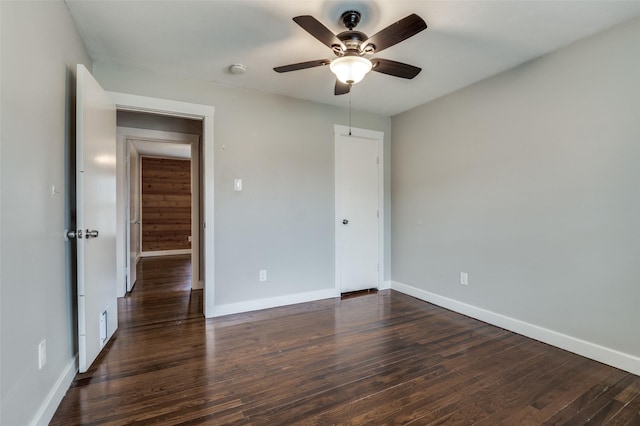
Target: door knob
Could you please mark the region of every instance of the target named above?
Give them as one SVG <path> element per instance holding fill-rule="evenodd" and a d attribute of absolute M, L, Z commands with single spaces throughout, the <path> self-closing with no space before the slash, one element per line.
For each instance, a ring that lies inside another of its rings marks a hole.
<path fill-rule="evenodd" d="M 78 231 L 72 230 L 65 230 L 65 235 L 67 239 L 76 239 L 74 238 L 82 239 L 83 237 L 83 231 L 81 230 L 76 230 Z"/>
<path fill-rule="evenodd" d="M 350 222 L 346 219 L 343 219 L 342 223 L 345 225 L 346 225 Z"/>
<path fill-rule="evenodd" d="M 97 238 L 99 234 L 98 230 L 91 230 L 87 229 L 85 233 L 85 236 L 87 239 L 92 238 Z"/>

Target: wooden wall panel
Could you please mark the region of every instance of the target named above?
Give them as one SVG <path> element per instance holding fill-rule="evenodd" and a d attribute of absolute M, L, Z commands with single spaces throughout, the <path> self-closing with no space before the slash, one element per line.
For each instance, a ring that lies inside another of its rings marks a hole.
<path fill-rule="evenodd" d="M 155 251 L 190 249 L 191 245 L 188 239 L 191 233 L 191 201 L 190 160 L 142 157 L 142 210 L 141 214 L 142 226 L 142 252 Z"/>

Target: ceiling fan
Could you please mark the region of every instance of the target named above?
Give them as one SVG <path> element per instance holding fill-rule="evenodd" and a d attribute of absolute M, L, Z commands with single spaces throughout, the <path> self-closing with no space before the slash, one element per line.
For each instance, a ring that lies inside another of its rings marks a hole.
<path fill-rule="evenodd" d="M 354 29 L 360 21 L 361 15 L 358 11 L 351 10 L 343 13 L 341 19 L 347 30 L 336 35 L 316 19 L 309 15 L 297 16 L 292 19 L 305 30 L 332 50 L 337 57 L 333 59 L 322 59 L 292 64 L 274 68 L 274 71 L 281 73 L 328 65 L 337 78 L 334 91 L 335 96 L 349 93 L 351 86 L 361 81 L 370 70 L 407 79 L 413 79 L 422 69 L 408 64 L 385 59 L 368 57 L 409 38 L 427 28 L 425 21 L 416 14 L 412 14 L 392 24 L 370 37 L 363 33 Z"/>

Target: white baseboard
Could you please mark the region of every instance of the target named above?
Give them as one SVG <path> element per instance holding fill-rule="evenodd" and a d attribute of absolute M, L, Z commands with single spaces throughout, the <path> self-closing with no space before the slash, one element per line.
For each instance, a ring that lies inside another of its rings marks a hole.
<path fill-rule="evenodd" d="M 269 298 L 215 306 L 213 316 L 215 317 L 232 314 L 252 311 L 308 302 L 325 299 L 340 297 L 340 292 L 334 288 L 323 290 Z"/>
<path fill-rule="evenodd" d="M 40 407 L 34 416 L 30 424 L 32 426 L 48 425 L 59 405 L 72 383 L 75 376 L 78 371 L 78 358 L 76 354 L 67 365 L 50 391 Z"/>
<path fill-rule="evenodd" d="M 384 290 L 391 289 L 391 281 L 383 281 L 378 288 L 378 290 Z"/>
<path fill-rule="evenodd" d="M 528 337 L 597 361 L 640 376 L 640 358 L 630 354 L 625 353 L 590 342 L 563 334 L 552 330 L 509 317 L 452 299 L 442 296 L 398 282 L 392 281 L 391 288 L 398 291 L 439 306 Z"/>
<path fill-rule="evenodd" d="M 181 255 L 190 254 L 192 253 L 191 249 L 182 249 L 178 250 L 168 250 L 150 251 L 142 252 L 140 256 L 141 257 L 145 257 L 166 256 Z"/>

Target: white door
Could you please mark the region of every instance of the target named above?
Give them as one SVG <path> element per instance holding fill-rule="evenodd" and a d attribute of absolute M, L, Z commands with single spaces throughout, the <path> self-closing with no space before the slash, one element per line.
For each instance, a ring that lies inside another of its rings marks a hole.
<path fill-rule="evenodd" d="M 379 164 L 382 136 L 381 132 L 362 131 L 349 133 L 340 131 L 340 126 L 336 126 L 335 142 L 336 156 L 336 271 L 337 286 L 341 293 L 379 287 L 379 254 L 380 250 L 379 223 L 380 198 L 379 194 L 381 169 Z"/>
<path fill-rule="evenodd" d="M 84 66 L 79 64 L 77 68 L 76 151 L 76 211 L 78 235 L 77 244 L 78 343 L 79 347 L 79 372 L 86 372 L 117 328 L 116 263 L 116 108 L 110 98 Z"/>

